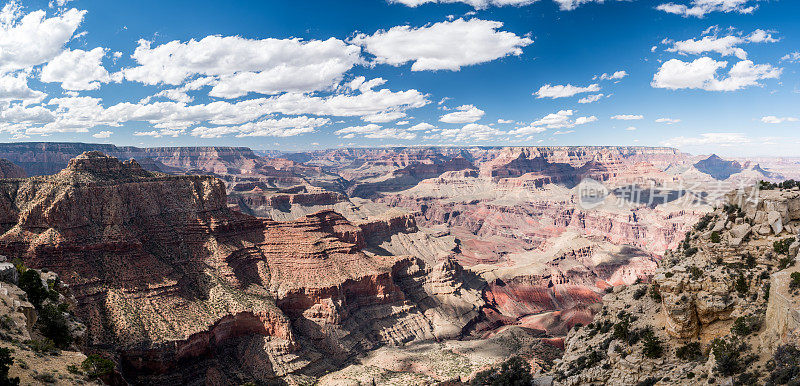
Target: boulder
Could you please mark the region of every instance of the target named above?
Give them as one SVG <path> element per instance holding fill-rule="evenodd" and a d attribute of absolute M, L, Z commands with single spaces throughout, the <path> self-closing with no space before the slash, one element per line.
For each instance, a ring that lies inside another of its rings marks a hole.
<path fill-rule="evenodd" d="M 16 268 L 12 263 L 4 262 L 0 262 L 0 281 L 1 281 L 13 284 L 18 284 L 18 272 Z"/>
<path fill-rule="evenodd" d="M 732 238 L 741 239 L 743 238 L 751 232 L 752 228 L 747 224 L 742 223 L 744 224 L 735 225 L 730 231 L 730 233 Z"/>
<path fill-rule="evenodd" d="M 767 219 L 767 215 L 766 212 L 762 211 L 757 211 L 754 217 L 754 223 L 759 224 L 765 223 Z"/>
<path fill-rule="evenodd" d="M 767 213 L 767 220 L 769 225 L 772 229 L 775 234 L 780 234 L 783 229 L 783 223 L 781 214 L 777 211 L 774 210 Z"/>
<path fill-rule="evenodd" d="M 726 219 L 725 221 L 724 219 L 717 222 L 712 229 L 712 232 L 717 232 L 721 231 L 726 228 L 725 227 Z"/>

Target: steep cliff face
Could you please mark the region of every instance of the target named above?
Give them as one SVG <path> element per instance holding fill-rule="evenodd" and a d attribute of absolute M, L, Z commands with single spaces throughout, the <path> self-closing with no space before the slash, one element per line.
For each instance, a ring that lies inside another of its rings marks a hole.
<path fill-rule="evenodd" d="M 0 159 L 0 178 L 25 178 L 27 175 L 24 169 L 13 163 L 5 159 Z"/>
<path fill-rule="evenodd" d="M 21 258 L 29 265 L 56 271 L 71 286 L 78 304 L 77 313 L 88 325 L 87 350 L 104 351 L 116 356 L 124 378 L 137 382 L 157 382 L 237 384 L 248 381 L 293 380 L 311 379 L 317 373 L 334 369 L 351 358 L 377 346 L 459 335 L 463 327 L 477 317 L 475 301 L 458 300 L 465 296 L 479 298 L 477 290 L 461 291 L 449 300 L 440 287 L 407 284 L 411 281 L 435 283 L 436 277 L 429 268 L 408 269 L 418 264 L 414 258 L 362 253 L 369 237 L 409 224 L 390 221 L 354 224 L 333 211 L 321 211 L 290 222 L 260 219 L 228 210 L 224 183 L 210 176 L 171 176 L 144 171 L 135 161 L 122 162 L 92 151 L 70 161 L 66 169 L 52 176 L 0 181 L 0 218 L 3 234 L 0 238 L 0 254 Z M 444 318 L 441 305 L 466 309 L 450 319 Z"/>
<path fill-rule="evenodd" d="M 602 309 L 592 323 L 568 334 L 563 361 L 554 369 L 557 379 L 567 385 L 592 383 L 633 384 L 644 381 L 672 384 L 763 384 L 769 380 L 775 382 L 776 366 L 772 360 L 780 344 L 798 345 L 800 337 L 798 282 L 791 276 L 798 270 L 795 266 L 800 243 L 795 240 L 800 219 L 800 195 L 797 190 L 774 190 L 758 192 L 752 188 L 728 193 L 722 206 L 700 220 L 677 249 L 667 252 L 650 283 L 637 284 L 604 296 Z"/>

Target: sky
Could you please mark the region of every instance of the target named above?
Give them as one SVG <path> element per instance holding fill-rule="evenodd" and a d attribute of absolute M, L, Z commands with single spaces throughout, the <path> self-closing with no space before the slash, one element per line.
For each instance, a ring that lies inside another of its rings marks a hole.
<path fill-rule="evenodd" d="M 800 2 L 791 0 L 436 0 L 150 1 L 49 0 L 3 2 L 0 11 L 0 141 L 72 141 L 141 146 L 225 145 L 291 151 L 341 147 L 414 146 L 473 146 L 618 145 L 671 146 L 695 154 L 800 156 L 800 9 Z"/>

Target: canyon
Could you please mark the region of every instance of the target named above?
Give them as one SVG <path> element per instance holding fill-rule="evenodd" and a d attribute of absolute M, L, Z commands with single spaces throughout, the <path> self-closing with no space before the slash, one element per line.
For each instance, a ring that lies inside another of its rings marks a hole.
<path fill-rule="evenodd" d="M 240 384 L 244 383 L 339 384 L 461 382 L 515 354 L 524 357 L 540 373 L 567 374 L 564 365 L 579 355 L 576 328 L 595 323 L 630 292 L 654 280 L 665 298 L 670 285 L 659 276 L 693 231 L 696 223 L 716 213 L 729 191 L 763 181 L 781 181 L 795 169 L 788 160 L 776 171 L 755 162 L 685 154 L 670 148 L 628 147 L 510 147 L 341 149 L 262 155 L 244 147 L 144 148 L 72 143 L 0 143 L 4 179 L 0 179 L 0 253 L 36 269 L 56 272 L 75 298 L 75 314 L 87 328 L 80 349 L 86 353 L 98 353 L 115 360 L 118 379 L 130 383 Z M 720 313 L 710 304 L 712 311 L 673 310 L 669 315 Z M 752 217 L 764 222 L 771 210 L 755 209 Z M 787 212 L 783 231 L 798 231 Z"/>

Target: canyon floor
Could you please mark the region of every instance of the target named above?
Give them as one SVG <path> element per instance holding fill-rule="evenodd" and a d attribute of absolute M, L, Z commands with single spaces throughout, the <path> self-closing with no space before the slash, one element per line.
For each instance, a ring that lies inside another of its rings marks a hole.
<path fill-rule="evenodd" d="M 788 274 L 767 253 L 774 243 L 799 233 L 800 203 L 792 189 L 771 189 L 730 217 L 731 191 L 753 193 L 761 181 L 782 182 L 800 171 L 793 160 L 726 160 L 716 156 L 692 156 L 670 148 L 624 147 L 422 148 L 341 149 L 262 155 L 244 147 L 144 148 L 72 143 L 0 143 L 0 227 L 0 254 L 39 272 L 57 275 L 64 307 L 58 310 L 84 328 L 52 357 L 37 355 L 34 342 L 49 339 L 34 316 L 45 308 L 26 303 L 11 277 L 2 279 L 22 299 L 5 301 L 28 336 L 5 334 L 3 345 L 15 348 L 10 374 L 25 377 L 34 357 L 54 360 L 65 369 L 95 355 L 114 361 L 114 369 L 101 380 L 113 383 L 247 384 L 460 384 L 516 355 L 526 360 L 539 382 L 636 384 L 656 376 L 662 384 L 715 380 L 713 360 L 677 365 L 674 350 L 654 361 L 607 339 L 623 318 L 635 332 L 650 326 L 648 339 L 699 341 L 704 351 L 740 317 L 765 312 L 763 331 L 746 339 L 750 348 L 791 341 L 793 298 L 778 289 L 788 287 Z M 727 299 L 740 275 L 755 290 Z M 750 271 L 730 272 L 746 252 L 756 257 Z M 80 371 L 65 374 L 64 383 L 97 381 Z M 760 347 L 758 363 L 764 367 L 772 352 Z M 743 371 L 725 376 L 734 383 Z M 702 283 L 693 268 L 704 270 Z"/>

